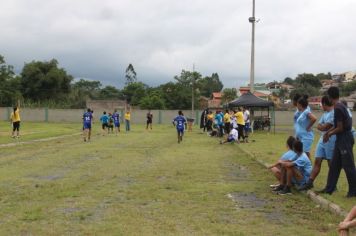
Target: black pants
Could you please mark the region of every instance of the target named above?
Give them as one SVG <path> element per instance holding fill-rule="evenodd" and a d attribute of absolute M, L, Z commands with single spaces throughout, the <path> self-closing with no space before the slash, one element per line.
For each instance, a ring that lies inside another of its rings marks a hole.
<path fill-rule="evenodd" d="M 341 170 L 342 167 L 346 174 L 347 179 L 349 187 L 349 194 L 356 194 L 356 170 L 354 160 L 353 151 L 354 139 L 352 134 L 353 133 L 349 132 L 337 138 L 334 151 L 332 161 L 331 159 L 328 175 L 326 189 L 327 192 L 331 192 L 335 191 Z"/>
<path fill-rule="evenodd" d="M 230 122 L 228 122 L 224 124 L 225 133 L 228 134 L 229 134 L 231 129 L 230 130 L 231 125 Z"/>
<path fill-rule="evenodd" d="M 224 133 L 224 128 L 223 124 L 219 125 L 218 124 L 219 133 L 219 137 L 222 137 Z"/>
<path fill-rule="evenodd" d="M 245 140 L 244 131 L 244 125 L 242 125 L 238 124 L 238 139 L 239 141 L 241 136 L 243 140 Z"/>
<path fill-rule="evenodd" d="M 16 121 L 18 122 L 13 122 L 13 131 L 19 131 L 20 127 L 20 121 Z"/>

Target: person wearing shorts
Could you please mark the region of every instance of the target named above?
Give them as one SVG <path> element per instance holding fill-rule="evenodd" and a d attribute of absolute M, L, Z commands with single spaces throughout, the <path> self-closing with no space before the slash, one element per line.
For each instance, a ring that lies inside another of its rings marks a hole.
<path fill-rule="evenodd" d="M 182 142 L 184 133 L 184 131 L 187 127 L 187 121 L 182 112 L 183 111 L 179 111 L 178 114 L 178 116 L 174 118 L 172 124 L 176 127 L 177 131 L 178 139 L 178 143 Z"/>
<path fill-rule="evenodd" d="M 114 121 L 115 133 L 117 136 L 119 131 L 120 133 L 120 116 L 118 112 L 117 113 L 117 109 L 115 109 L 113 114 L 112 117 Z"/>
<path fill-rule="evenodd" d="M 341 169 L 344 169 L 349 187 L 348 192 L 346 196 L 347 198 L 356 197 L 356 169 L 354 159 L 353 150 L 354 140 L 352 132 L 352 117 L 350 117 L 349 113 L 346 106 L 339 101 L 340 96 L 339 87 L 330 87 L 327 92 L 334 106 L 334 123 L 333 128 L 326 132 L 323 137 L 323 141 L 326 143 L 334 134 L 336 136 L 335 147 L 332 158 L 330 164 L 327 181 L 325 188 L 316 192 L 322 193 L 332 194 L 336 190 L 336 186 L 340 175 Z"/>
<path fill-rule="evenodd" d="M 86 110 L 88 111 L 83 114 L 83 134 L 84 142 L 89 141 L 90 141 L 91 135 L 92 122 L 93 118 L 91 109 L 89 108 Z"/>
<path fill-rule="evenodd" d="M 325 144 L 323 141 L 323 135 L 329 130 L 333 127 L 334 121 L 334 107 L 331 101 L 328 96 L 323 96 L 321 101 L 322 105 L 322 109 L 324 110 L 324 113 L 320 119 L 317 129 L 321 132 L 320 138 L 315 152 L 315 157 L 314 166 L 310 177 L 307 183 L 300 188 L 300 190 L 307 190 L 313 188 L 313 183 L 316 178 L 320 172 L 323 159 L 328 161 L 328 166 L 330 166 L 330 162 L 332 158 L 335 146 L 336 136 L 332 136 Z"/>
<path fill-rule="evenodd" d="M 305 184 L 309 178 L 312 170 L 312 165 L 308 156 L 303 151 L 303 144 L 300 140 L 296 140 L 293 145 L 293 149 L 296 154 L 296 159 L 293 161 L 286 161 L 280 160 L 279 163 L 282 168 L 282 174 L 280 180 L 280 184 L 276 191 L 279 195 L 291 194 L 291 190 L 292 184 L 296 184 L 297 186 L 301 186 Z"/>
<path fill-rule="evenodd" d="M 108 133 L 109 131 L 109 126 L 108 121 L 109 123 L 109 117 L 106 113 L 106 111 L 104 111 L 102 117 L 101 115 L 100 120 L 102 124 L 102 129 L 104 132 L 107 127 L 108 129 Z"/>
<path fill-rule="evenodd" d="M 150 112 L 152 111 L 148 111 L 147 115 L 146 116 L 147 119 L 146 124 L 146 130 L 148 130 L 149 126 L 152 131 L 153 114 Z"/>
<path fill-rule="evenodd" d="M 15 137 L 19 138 L 20 136 L 20 124 L 21 120 L 20 117 L 20 113 L 19 106 L 13 108 L 13 112 L 11 114 L 10 121 L 11 119 L 12 127 L 12 138 L 16 138 Z M 15 134 L 15 130 L 16 132 L 16 137 Z"/>
<path fill-rule="evenodd" d="M 277 179 L 278 180 L 282 179 L 281 178 L 282 173 L 282 169 L 281 165 L 279 161 L 293 161 L 297 158 L 297 154 L 293 151 L 293 146 L 295 141 L 296 141 L 295 137 L 291 136 L 289 136 L 286 142 L 286 144 L 287 152 L 284 153 L 276 163 L 268 167 L 272 172 Z M 280 185 L 281 184 L 273 184 L 269 186 L 271 187 L 273 191 L 277 191 Z"/>
<path fill-rule="evenodd" d="M 316 121 L 316 117 L 312 114 L 308 108 L 308 96 L 304 95 L 306 96 L 301 97 L 297 102 L 297 106 L 300 113 L 299 117 L 297 118 L 296 125 L 296 138 L 300 140 L 303 144 L 303 150 L 309 158 L 310 160 L 310 154 L 311 148 L 314 138 L 314 133 L 312 129 L 312 127 Z"/>

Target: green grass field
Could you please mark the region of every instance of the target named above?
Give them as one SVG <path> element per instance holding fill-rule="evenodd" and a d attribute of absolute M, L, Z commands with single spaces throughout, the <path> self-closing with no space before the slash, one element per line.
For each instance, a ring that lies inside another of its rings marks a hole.
<path fill-rule="evenodd" d="M 274 134 L 270 134 L 262 132 L 258 132 L 254 133 L 251 137 L 252 140 L 256 140 L 256 142 L 251 142 L 250 144 L 241 146 L 244 150 L 249 152 L 255 156 L 255 158 L 259 159 L 269 164 L 273 164 L 287 149 L 285 143 L 288 136 L 293 134 L 292 131 L 288 132 L 281 132 Z M 352 208 L 355 204 L 355 198 L 348 199 L 345 197 L 347 193 L 348 187 L 346 176 L 344 171 L 342 169 L 340 176 L 338 184 L 338 190 L 333 195 L 323 194 L 322 196 L 327 199 L 339 205 L 347 211 Z M 326 183 L 328 170 L 328 166 L 326 161 L 323 161 L 322 168 L 321 172 L 317 178 L 314 183 L 314 190 L 319 190 L 324 188 Z M 315 154 L 314 156 L 316 146 L 319 139 L 319 136 L 317 132 L 314 132 L 317 134 L 314 140 L 311 153 L 312 161 L 314 161 Z M 356 153 L 356 146 L 354 146 L 354 153 Z"/>
<path fill-rule="evenodd" d="M 2 146 L 0 154 L 0 235 L 336 235 L 336 227 L 341 218 L 331 214 L 312 203 L 305 195 L 296 193 L 291 196 L 277 196 L 270 191 L 269 184 L 276 182 L 272 175 L 243 152 L 240 148 L 262 152 L 261 158 L 278 158 L 280 152 L 274 147 L 264 150 L 268 142 L 277 144 L 284 135 L 278 136 L 257 134 L 253 137 L 257 142 L 246 144 L 231 144 L 219 145 L 217 138 L 211 138 L 195 129 L 192 133 L 187 133 L 182 144 L 177 144 L 174 126 L 154 126 L 154 130 L 146 132 L 142 125 L 132 125 L 132 132 L 101 136 L 98 123 L 94 128 L 93 137 L 91 143 L 84 143 L 79 135 L 75 135 L 47 141 L 21 144 L 22 139 L 26 141 L 76 133 L 81 129 L 80 124 L 58 124 L 28 123 L 23 125 L 23 133 L 17 146 L 10 147 Z M 1 132 L 0 143 L 17 142 L 10 138 L 7 132 Z M 0 123 L 1 131 L 8 128 L 8 124 Z"/>

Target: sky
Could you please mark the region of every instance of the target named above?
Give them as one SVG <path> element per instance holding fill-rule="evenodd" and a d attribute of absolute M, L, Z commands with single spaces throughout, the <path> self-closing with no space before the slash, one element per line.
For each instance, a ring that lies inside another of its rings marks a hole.
<path fill-rule="evenodd" d="M 204 77 L 217 72 L 225 87 L 236 87 L 248 84 L 250 67 L 251 37 L 251 25 L 247 20 L 252 14 L 252 0 L 79 0 L 0 0 L 1 11 L 0 18 L 0 54 L 4 56 L 7 63 L 14 66 L 16 72 L 20 73 L 24 64 L 36 60 L 46 60 L 57 59 L 61 67 L 74 77 L 100 81 L 105 85 L 112 85 L 119 88 L 123 87 L 126 66 L 132 62 L 139 80 L 153 87 L 170 81 L 183 70 L 192 70 L 194 66 Z M 255 82 L 281 81 L 286 77 L 294 78 L 297 74 L 326 72 L 337 73 L 356 70 L 356 0 L 256 0 L 256 18 L 260 19 L 256 26 Z"/>

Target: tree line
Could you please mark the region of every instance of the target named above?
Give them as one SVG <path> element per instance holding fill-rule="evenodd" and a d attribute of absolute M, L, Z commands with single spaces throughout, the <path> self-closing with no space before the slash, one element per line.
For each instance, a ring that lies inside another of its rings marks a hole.
<path fill-rule="evenodd" d="M 293 79 L 289 77 L 286 78 L 281 82 L 286 84 L 293 85 L 295 89 L 289 94 L 287 89 L 281 89 L 279 94 L 273 94 L 279 96 L 282 100 L 285 99 L 292 98 L 296 94 L 307 94 L 310 96 L 320 96 L 324 95 L 321 89 L 323 85 L 322 86 L 323 81 L 330 80 L 334 79 L 329 71 L 328 73 L 321 73 L 317 74 L 307 73 L 299 74 Z M 352 93 L 356 91 L 356 80 L 348 83 L 341 83 L 341 81 L 335 81 L 339 83 L 339 88 L 342 96 L 348 96 Z"/>
<path fill-rule="evenodd" d="M 198 102 L 200 96 L 210 97 L 213 92 L 220 92 L 224 87 L 217 73 L 214 73 L 210 76 L 202 76 L 199 72 L 182 70 L 181 74 L 174 76 L 173 81 L 155 87 L 151 87 L 137 79 L 137 74 L 132 64 L 129 64 L 125 72 L 125 86 L 120 89 L 111 85 L 103 86 L 101 82 L 82 79 L 76 80 L 63 68 L 60 68 L 57 60 L 53 59 L 49 61 L 33 61 L 25 64 L 20 74 L 15 75 L 13 66 L 6 64 L 4 57 L 0 55 L 0 106 L 13 106 L 19 99 L 27 107 L 75 108 L 85 108 L 87 99 L 117 99 L 126 100 L 131 106 L 138 106 L 144 109 L 189 109 L 191 105 L 192 94 L 194 93 L 196 107 L 200 106 Z M 236 89 L 225 89 L 226 93 L 224 98 L 229 100 L 236 98 Z"/>

